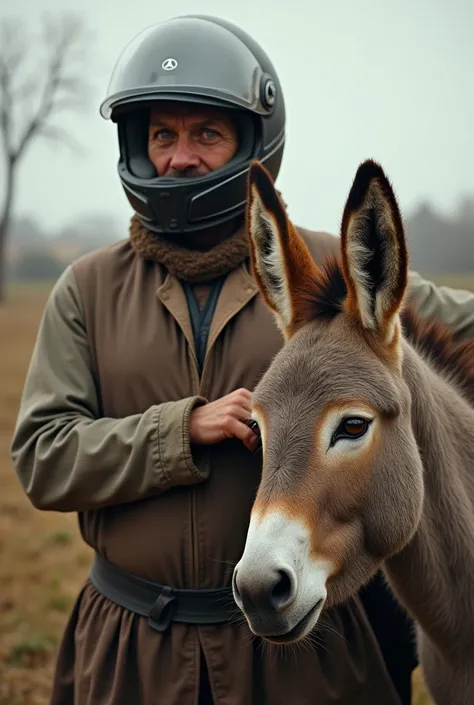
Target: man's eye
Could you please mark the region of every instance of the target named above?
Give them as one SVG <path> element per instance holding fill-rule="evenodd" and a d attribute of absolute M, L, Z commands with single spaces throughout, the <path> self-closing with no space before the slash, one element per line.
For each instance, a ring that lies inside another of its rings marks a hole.
<path fill-rule="evenodd" d="M 166 129 L 161 129 L 156 131 L 153 135 L 153 138 L 160 141 L 168 141 L 173 138 L 171 137 L 173 136 L 171 131 Z"/>
<path fill-rule="evenodd" d="M 203 137 L 207 140 L 212 140 L 218 137 L 219 137 L 219 133 L 215 130 L 210 128 L 204 128 L 201 133 Z"/>
<path fill-rule="evenodd" d="M 356 440 L 364 436 L 367 432 L 372 422 L 372 420 L 361 417 L 346 417 L 340 423 L 331 440 L 331 446 L 334 446 L 338 441 L 343 439 Z"/>

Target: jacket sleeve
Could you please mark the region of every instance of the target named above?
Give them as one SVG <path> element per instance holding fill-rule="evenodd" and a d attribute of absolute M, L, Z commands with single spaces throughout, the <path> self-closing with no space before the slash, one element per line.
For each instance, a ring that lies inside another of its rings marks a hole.
<path fill-rule="evenodd" d="M 416 272 L 410 270 L 408 285 L 408 301 L 424 319 L 437 318 L 455 331 L 458 338 L 463 339 L 474 338 L 474 293 L 464 290 L 435 285 L 433 282 L 425 280 Z"/>
<path fill-rule="evenodd" d="M 459 339 L 474 338 L 474 292 L 437 285 L 423 278 L 416 271 L 409 271 L 407 300 L 422 318 L 429 319 L 436 318 L 455 331 L 456 335 Z M 326 232 L 314 232 L 298 227 L 298 231 L 305 240 L 316 263 L 320 264 L 329 255 L 338 255 L 340 251 L 340 238 Z"/>
<path fill-rule="evenodd" d="M 410 270 L 408 278 L 407 300 L 422 318 L 429 319 L 436 318 L 455 331 L 456 335 L 459 339 L 467 339 L 474 338 L 474 292 L 437 285 L 425 279 L 418 273 Z M 320 263 L 329 255 L 337 255 L 340 251 L 340 239 L 332 234 L 324 232 L 315 233 L 301 228 L 297 229 L 305 239 L 316 262 Z"/>
<path fill-rule="evenodd" d="M 151 494 L 161 493 L 175 485 L 185 485 L 199 482 L 207 478 L 208 470 L 203 459 L 197 468 L 190 446 L 188 428 L 191 410 L 207 401 L 197 396 L 152 406 L 144 412 L 123 418 L 103 418 L 100 414 L 98 397 L 79 294 L 73 271 L 69 266 L 54 286 L 42 318 L 25 383 L 11 446 L 12 459 L 21 484 L 33 505 L 43 510 L 82 511 L 143 499 Z"/>

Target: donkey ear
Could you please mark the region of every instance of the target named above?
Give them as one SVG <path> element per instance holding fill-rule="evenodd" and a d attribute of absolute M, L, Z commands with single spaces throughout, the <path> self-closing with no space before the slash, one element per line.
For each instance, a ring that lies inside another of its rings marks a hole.
<path fill-rule="evenodd" d="M 267 304 L 274 313 L 278 324 L 287 340 L 307 318 L 307 306 L 308 292 L 313 291 L 318 275 L 318 270 L 306 245 L 287 216 L 285 207 L 274 186 L 272 178 L 260 162 L 254 161 L 249 170 L 247 210 L 247 229 L 249 237 L 253 273 L 262 294 Z"/>
<path fill-rule="evenodd" d="M 368 160 L 359 166 L 343 214 L 341 232 L 342 265 L 348 291 L 347 310 L 358 317 L 364 328 L 378 332 L 387 344 L 392 341 L 407 285 L 408 269 L 408 256 L 403 224 L 397 201 L 389 181 L 381 167 L 372 160 Z"/>

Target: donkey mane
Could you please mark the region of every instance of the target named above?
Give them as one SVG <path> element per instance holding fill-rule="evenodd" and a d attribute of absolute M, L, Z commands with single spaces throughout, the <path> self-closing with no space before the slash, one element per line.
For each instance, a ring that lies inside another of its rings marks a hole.
<path fill-rule="evenodd" d="M 418 315 L 412 306 L 407 305 L 401 314 L 404 337 L 431 366 L 442 375 L 455 382 L 469 402 L 474 405 L 474 340 L 457 341 L 453 331 L 439 320 L 426 321 Z M 320 268 L 321 272 L 311 292 L 300 292 L 300 297 L 305 296 L 304 304 L 307 314 L 307 320 L 322 319 L 329 321 L 344 311 L 344 302 L 348 293 L 344 277 L 340 258 L 334 255 L 328 257 Z"/>

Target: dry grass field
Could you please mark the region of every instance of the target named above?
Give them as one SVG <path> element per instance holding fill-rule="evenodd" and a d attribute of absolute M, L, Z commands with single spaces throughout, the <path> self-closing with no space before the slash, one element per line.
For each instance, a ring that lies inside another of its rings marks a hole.
<path fill-rule="evenodd" d="M 20 488 L 12 468 L 9 456 L 9 445 L 23 383 L 39 321 L 49 290 L 46 286 L 30 286 L 11 290 L 8 302 L 0 310 L 0 489 L 0 705 L 44 705 L 48 703 L 50 683 L 56 648 L 75 596 L 88 571 L 91 552 L 80 540 L 75 515 L 37 511 L 29 505 Z M 416 673 L 416 705 L 427 705 L 431 702 L 423 689 L 419 673 Z M 474 290 L 474 277 L 453 279 L 446 282 Z"/>

